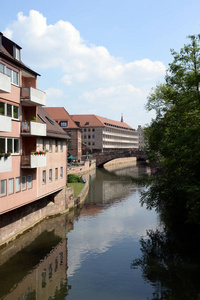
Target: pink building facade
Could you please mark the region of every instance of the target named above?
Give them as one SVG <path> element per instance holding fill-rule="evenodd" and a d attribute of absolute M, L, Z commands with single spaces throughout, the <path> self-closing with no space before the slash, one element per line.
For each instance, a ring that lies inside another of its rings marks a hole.
<path fill-rule="evenodd" d="M 12 41 L 5 37 L 0 32 L 0 213 L 1 215 L 38 200 L 42 201 L 41 199 L 64 189 L 66 185 L 66 167 L 67 145 L 68 137 L 64 131 L 50 116 L 42 107 L 46 104 L 46 94 L 37 88 L 37 78 L 38 74 L 22 63 L 21 58 L 21 48 Z"/>

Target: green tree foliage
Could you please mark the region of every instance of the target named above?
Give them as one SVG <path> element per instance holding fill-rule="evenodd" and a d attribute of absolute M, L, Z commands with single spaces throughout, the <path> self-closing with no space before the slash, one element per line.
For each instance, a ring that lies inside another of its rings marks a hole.
<path fill-rule="evenodd" d="M 149 111 L 154 109 L 156 112 L 156 117 L 145 130 L 145 134 L 147 142 L 147 150 L 150 160 L 154 162 L 162 171 L 162 175 L 158 176 L 148 191 L 142 197 L 142 203 L 146 203 L 148 208 L 161 206 L 174 211 L 174 214 L 182 214 L 186 221 L 191 222 L 200 223 L 200 86 L 200 35 L 196 36 L 189 36 L 190 43 L 182 48 L 179 53 L 171 50 L 174 60 L 169 66 L 165 79 L 165 83 L 157 86 L 149 95 L 146 107 Z"/>
<path fill-rule="evenodd" d="M 81 182 L 81 178 L 77 175 L 73 174 L 68 174 L 67 177 L 67 182 L 70 183 Z"/>

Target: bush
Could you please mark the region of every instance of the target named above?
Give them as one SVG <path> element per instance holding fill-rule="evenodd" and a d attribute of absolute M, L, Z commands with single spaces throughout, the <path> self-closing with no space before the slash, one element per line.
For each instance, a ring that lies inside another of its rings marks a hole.
<path fill-rule="evenodd" d="M 73 174 L 69 174 L 68 176 L 67 174 L 67 182 L 70 183 L 81 182 L 81 178 L 77 175 Z"/>

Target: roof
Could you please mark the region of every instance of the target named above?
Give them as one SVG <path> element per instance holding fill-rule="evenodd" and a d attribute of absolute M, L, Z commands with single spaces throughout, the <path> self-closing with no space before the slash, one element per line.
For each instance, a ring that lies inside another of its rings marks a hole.
<path fill-rule="evenodd" d="M 38 106 L 37 114 L 37 118 L 39 122 L 47 125 L 47 136 L 64 139 L 70 139 L 70 138 L 62 128 L 58 125 L 56 121 L 52 119 L 52 118 L 44 108 L 40 106 Z"/>
<path fill-rule="evenodd" d="M 22 68 L 37 76 L 38 74 L 39 76 L 41 75 L 31 69 L 27 66 L 20 60 L 17 60 L 12 54 L 13 51 L 10 52 L 10 49 L 13 48 L 9 46 L 11 45 L 16 46 L 21 50 L 22 48 L 14 42 L 6 37 L 0 32 L 0 56 L 6 59 L 12 63 L 13 63 L 21 68 Z"/>
<path fill-rule="evenodd" d="M 83 127 L 103 127 L 107 126 L 111 127 L 115 127 L 126 130 L 134 130 L 134 129 L 124 122 L 117 121 L 102 117 L 95 115 L 72 115 L 73 120 L 76 121 L 80 122 L 80 126 Z"/>
<path fill-rule="evenodd" d="M 79 129 L 79 128 L 69 114 L 65 109 L 64 107 L 45 107 L 44 109 L 50 114 L 52 118 L 58 122 L 60 124 L 61 121 L 67 121 L 67 127 L 63 127 L 61 128 L 68 129 Z"/>

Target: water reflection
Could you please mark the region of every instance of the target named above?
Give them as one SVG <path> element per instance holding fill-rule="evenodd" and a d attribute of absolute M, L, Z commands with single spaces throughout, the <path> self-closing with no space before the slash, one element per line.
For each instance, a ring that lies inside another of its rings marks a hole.
<path fill-rule="evenodd" d="M 0 251 L 0 299 L 83 299 L 91 300 L 106 299 L 124 300 L 133 299 L 134 295 L 138 299 L 145 299 L 154 292 L 152 286 L 144 281 L 142 277 L 142 271 L 138 270 L 134 273 L 129 267 L 133 257 L 140 254 L 140 247 L 139 240 L 141 236 L 146 236 L 146 229 L 159 227 L 159 220 L 154 210 L 150 213 L 139 205 L 140 191 L 144 188 L 136 186 L 130 179 L 130 171 L 139 174 L 140 170 L 135 167 L 132 169 L 128 168 L 124 170 L 99 170 L 91 176 L 90 181 L 91 187 L 84 206 L 73 211 L 68 215 L 46 220 L 38 225 L 5 248 Z"/>
<path fill-rule="evenodd" d="M 199 299 L 200 291 L 199 279 L 200 275 L 200 259 L 199 255 L 200 247 L 198 242 L 200 237 L 200 228 L 196 226 L 186 224 L 182 225 L 175 220 L 173 222 L 171 218 L 169 227 L 165 219 L 165 223 L 166 227 L 162 231 L 158 230 L 149 230 L 147 239 L 142 238 L 140 241 L 141 245 L 142 257 L 134 259 L 132 263 L 132 269 L 139 267 L 142 269 L 144 279 L 149 282 L 154 286 L 154 290 L 151 300 L 169 300 L 167 299 L 186 300 Z M 167 217 L 169 219 L 169 213 Z"/>
<path fill-rule="evenodd" d="M 25 234 L 13 243 L 10 244 L 1 251 L 0 272 L 0 299 L 54 299 L 57 294 L 67 295 L 69 287 L 68 287 L 66 278 L 67 262 L 67 245 L 66 232 L 72 227 L 71 222 L 67 222 L 65 216 L 45 221 L 32 229 L 29 233 Z"/>

